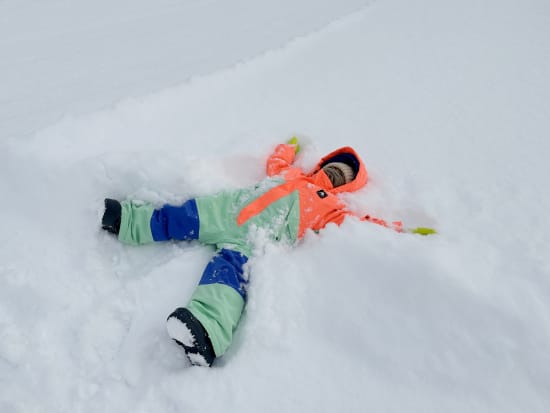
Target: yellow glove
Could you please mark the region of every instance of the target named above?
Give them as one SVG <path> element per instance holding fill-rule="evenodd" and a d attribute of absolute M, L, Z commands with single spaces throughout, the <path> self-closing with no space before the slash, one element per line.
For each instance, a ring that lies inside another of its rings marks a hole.
<path fill-rule="evenodd" d="M 421 235 L 426 236 L 426 235 L 437 234 L 437 231 L 434 229 L 426 227 L 419 227 L 411 229 L 408 232 Z"/>
<path fill-rule="evenodd" d="M 294 136 L 286 143 L 288 144 L 295 145 L 295 153 L 297 154 L 300 150 L 301 149 L 299 144 L 298 143 L 298 138 Z"/>

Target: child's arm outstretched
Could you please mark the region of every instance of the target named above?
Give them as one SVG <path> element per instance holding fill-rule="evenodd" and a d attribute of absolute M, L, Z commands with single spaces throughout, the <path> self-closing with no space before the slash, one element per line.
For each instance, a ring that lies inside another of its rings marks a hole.
<path fill-rule="evenodd" d="M 296 154 L 299 152 L 300 148 L 296 137 L 294 137 L 284 144 L 280 144 L 276 147 L 274 152 L 270 155 L 267 161 L 266 167 L 266 171 L 268 176 L 273 176 L 278 175 L 287 169 L 291 167 L 295 159 Z"/>
<path fill-rule="evenodd" d="M 366 215 L 361 218 L 362 221 L 366 221 L 380 225 L 394 230 L 401 233 L 405 232 L 408 233 L 412 233 L 422 235 L 427 235 L 436 234 L 437 232 L 435 229 L 427 227 L 404 228 L 402 221 L 394 221 L 390 223 L 382 219 L 373 217 L 369 215 Z"/>

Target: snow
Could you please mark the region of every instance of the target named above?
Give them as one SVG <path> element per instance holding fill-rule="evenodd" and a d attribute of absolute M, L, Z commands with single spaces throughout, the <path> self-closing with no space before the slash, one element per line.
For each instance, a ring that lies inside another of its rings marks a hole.
<path fill-rule="evenodd" d="M 342 0 L 338 2 L 168 1 L 4 1 L 0 3 L 0 189 L 4 220 L 0 243 L 0 412 L 350 411 L 545 412 L 550 410 L 550 265 L 548 224 L 550 144 L 545 140 L 550 124 L 550 7 L 547 1 Z M 298 163 L 306 168 L 337 147 L 351 145 L 365 158 L 370 180 L 363 192 L 343 196 L 354 210 L 389 220 L 402 219 L 406 226 L 435 226 L 440 234 L 427 237 L 398 233 L 354 219 L 305 237 L 296 248 L 266 243 L 251 264 L 249 301 L 233 346 L 211 369 L 192 367 L 166 331 L 165 318 L 188 299 L 213 251 L 196 243 L 168 243 L 139 247 L 123 246 L 99 227 L 104 197 L 176 203 L 193 196 L 254 184 L 264 176 L 264 160 L 276 144 L 298 135 L 303 151 Z"/>

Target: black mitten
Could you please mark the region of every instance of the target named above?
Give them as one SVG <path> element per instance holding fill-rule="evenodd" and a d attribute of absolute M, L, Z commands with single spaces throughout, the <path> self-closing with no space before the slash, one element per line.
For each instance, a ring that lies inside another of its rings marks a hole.
<path fill-rule="evenodd" d="M 102 228 L 107 231 L 118 235 L 120 229 L 122 208 L 120 203 L 116 200 L 108 198 L 104 200 L 105 207 L 105 211 L 102 220 Z"/>

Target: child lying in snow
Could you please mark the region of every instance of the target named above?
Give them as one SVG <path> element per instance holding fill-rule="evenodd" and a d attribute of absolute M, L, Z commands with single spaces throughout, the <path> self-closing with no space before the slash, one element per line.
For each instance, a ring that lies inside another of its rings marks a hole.
<path fill-rule="evenodd" d="M 366 184 L 367 172 L 362 161 L 352 148 L 344 147 L 325 156 L 309 174 L 292 165 L 299 147 L 294 137 L 286 144 L 279 144 L 267 162 L 267 178 L 252 188 L 221 193 L 189 200 L 179 206 L 166 205 L 156 210 L 151 205 L 106 199 L 102 228 L 117 235 L 120 241 L 134 245 L 167 240 L 197 240 L 202 243 L 216 245 L 217 253 L 206 267 L 200 281 L 187 306 L 175 310 L 167 319 L 167 327 L 170 337 L 183 347 L 191 363 L 195 365 L 210 366 L 216 357 L 223 355 L 229 346 L 245 305 L 247 281 L 243 273 L 243 267 L 251 255 L 253 247 L 248 237 L 250 229 L 257 228 L 265 229 L 274 241 L 293 242 L 302 237 L 308 228 L 317 231 L 331 223 L 341 224 L 351 213 L 337 195 L 342 192 L 356 191 Z M 401 221 L 389 223 L 366 215 L 362 219 L 403 232 Z"/>

